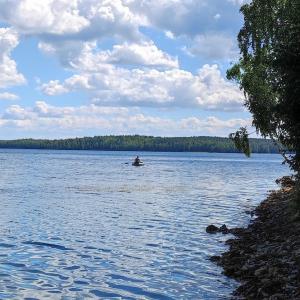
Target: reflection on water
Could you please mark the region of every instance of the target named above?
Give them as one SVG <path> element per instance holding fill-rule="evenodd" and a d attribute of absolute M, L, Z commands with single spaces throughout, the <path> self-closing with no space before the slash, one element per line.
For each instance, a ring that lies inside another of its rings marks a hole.
<path fill-rule="evenodd" d="M 250 220 L 244 212 L 250 209 L 263 199 L 267 191 L 275 187 L 274 180 L 289 171 L 280 164 L 281 158 L 277 155 L 255 155 L 249 160 L 238 154 L 144 153 L 142 157 L 146 164 L 141 168 L 132 167 L 130 162 L 135 153 L 125 152 L 101 152 L 17 150 L 0 150 L 1 167 L 0 184 L 1 195 L 0 242 L 0 299 L 180 299 L 226 299 L 235 286 L 234 282 L 221 275 L 221 270 L 208 260 L 207 256 L 224 251 L 225 236 L 206 234 L 205 227 L 212 223 L 233 226 L 242 225 Z"/>

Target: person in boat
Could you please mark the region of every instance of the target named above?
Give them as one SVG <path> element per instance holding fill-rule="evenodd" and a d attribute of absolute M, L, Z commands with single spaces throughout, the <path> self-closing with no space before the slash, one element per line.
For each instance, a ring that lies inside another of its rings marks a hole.
<path fill-rule="evenodd" d="M 138 157 L 140 156 L 136 156 L 135 161 L 134 159 L 134 164 L 140 164 L 141 162 L 140 158 Z"/>

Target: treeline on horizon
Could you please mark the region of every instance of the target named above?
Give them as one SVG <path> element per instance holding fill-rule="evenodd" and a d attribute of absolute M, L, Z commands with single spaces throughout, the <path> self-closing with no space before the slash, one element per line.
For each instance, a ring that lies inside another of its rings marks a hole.
<path fill-rule="evenodd" d="M 231 153 L 235 153 L 239 152 L 236 148 L 234 144 L 229 138 L 201 136 L 195 137 L 160 137 L 133 135 L 122 135 L 118 136 L 101 136 L 77 138 L 61 139 L 50 140 L 46 139 L 29 139 L 7 140 L 0 140 L 0 148 L 25 149 L 44 149 L 67 150 L 91 150 L 114 151 L 155 151 L 178 152 L 210 152 Z M 271 140 L 261 139 L 250 139 L 251 151 L 255 153 L 279 153 L 278 148 Z"/>

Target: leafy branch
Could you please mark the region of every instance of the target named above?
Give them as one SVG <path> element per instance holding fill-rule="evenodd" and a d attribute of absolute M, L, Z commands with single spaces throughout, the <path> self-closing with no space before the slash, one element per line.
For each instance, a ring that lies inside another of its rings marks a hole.
<path fill-rule="evenodd" d="M 242 152 L 248 157 L 250 157 L 251 151 L 249 141 L 249 135 L 246 127 L 241 127 L 239 130 L 234 133 L 232 133 L 229 135 L 229 139 L 233 141 L 237 149 Z"/>

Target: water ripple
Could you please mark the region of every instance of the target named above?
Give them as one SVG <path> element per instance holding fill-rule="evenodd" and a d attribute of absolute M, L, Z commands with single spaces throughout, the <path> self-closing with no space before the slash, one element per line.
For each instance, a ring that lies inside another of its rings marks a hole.
<path fill-rule="evenodd" d="M 236 154 L 146 153 L 142 155 L 147 164 L 140 170 L 124 164 L 134 153 L 62 151 L 38 151 L 0 150 L 1 170 L 0 184 L 1 198 L 0 241 L 0 299 L 67 299 L 177 299 L 188 299 L 219 300 L 228 298 L 236 283 L 223 276 L 220 269 L 207 259 L 211 254 L 216 255 L 225 250 L 223 235 L 210 236 L 205 231 L 206 224 L 241 226 L 250 220 L 250 216 L 245 213 L 261 201 L 268 190 L 274 188 L 273 180 L 287 172 L 284 166 L 279 164 L 280 158 L 275 155 L 255 155 L 250 160 Z"/>
<path fill-rule="evenodd" d="M 69 248 L 59 245 L 50 243 L 41 242 L 25 241 L 27 242 L 23 242 L 23 244 L 28 245 L 34 245 L 42 247 L 48 247 L 60 250 L 64 250 L 64 251 L 68 250 L 72 250 L 73 249 Z"/>

